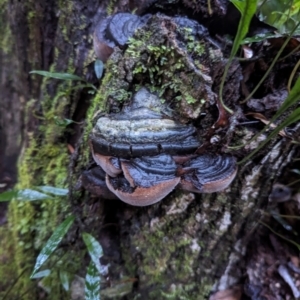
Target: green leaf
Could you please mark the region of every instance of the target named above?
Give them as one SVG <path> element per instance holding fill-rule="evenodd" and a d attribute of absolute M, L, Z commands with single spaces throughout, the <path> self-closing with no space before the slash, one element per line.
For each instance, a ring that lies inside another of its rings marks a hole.
<path fill-rule="evenodd" d="M 99 258 L 103 256 L 103 252 L 102 248 L 100 244 L 94 237 L 87 233 L 83 233 L 82 236 L 85 244 L 88 250 L 90 256 L 97 269 L 100 274 L 103 272 L 103 269 L 100 263 L 100 262 Z"/>
<path fill-rule="evenodd" d="M 34 274 L 35 275 L 30 278 L 34 279 L 43 278 L 49 276 L 51 272 L 51 270 L 50 269 L 46 269 L 44 270 L 43 270 Z"/>
<path fill-rule="evenodd" d="M 42 191 L 46 193 L 48 193 L 58 196 L 65 196 L 67 195 L 69 191 L 68 189 L 52 187 L 53 186 L 38 186 L 37 188 Z"/>
<path fill-rule="evenodd" d="M 69 276 L 67 272 L 60 270 L 59 275 L 61 283 L 63 287 L 66 291 L 69 291 Z"/>
<path fill-rule="evenodd" d="M 6 191 L 2 193 L 0 193 L 0 202 L 3 202 L 10 201 L 17 198 L 18 192 L 17 190 L 9 190 L 11 191 Z"/>
<path fill-rule="evenodd" d="M 103 74 L 104 66 L 103 62 L 101 60 L 97 59 L 94 64 L 94 68 L 96 75 L 98 79 L 101 79 Z"/>
<path fill-rule="evenodd" d="M 298 169 L 294 169 L 290 170 L 290 171 L 299 175 L 300 175 L 300 170 Z"/>
<path fill-rule="evenodd" d="M 73 123 L 74 123 L 74 121 L 70 119 L 65 118 L 63 119 L 58 118 L 60 117 L 55 116 L 54 118 L 55 124 L 61 127 L 65 127 Z"/>
<path fill-rule="evenodd" d="M 38 70 L 34 70 L 28 73 L 32 74 L 36 74 L 47 77 L 52 78 L 63 80 L 70 80 L 87 81 L 82 78 L 76 75 L 68 73 L 55 73 L 46 71 Z"/>
<path fill-rule="evenodd" d="M 91 261 L 88 267 L 88 268 L 85 280 L 85 300 L 100 300 L 100 276 L 97 270 L 97 268 L 93 262 L 94 261 Z"/>
<path fill-rule="evenodd" d="M 242 41 L 248 32 L 250 23 L 256 11 L 257 4 L 257 0 L 231 0 L 231 1 L 237 8 L 240 12 L 241 13 L 241 17 L 238 28 L 237 34 L 236 34 L 233 46 L 230 57 L 234 57 L 236 54 Z"/>
<path fill-rule="evenodd" d="M 241 14 L 241 18 L 239 23 L 238 30 L 236 34 L 230 56 L 226 65 L 222 79 L 219 91 L 219 98 L 222 105 L 228 112 L 232 114 L 234 112 L 225 105 L 223 101 L 223 89 L 225 81 L 230 65 L 238 50 L 240 45 L 248 32 L 250 23 L 255 13 L 257 5 L 257 0 L 230 0 L 239 10 Z"/>
<path fill-rule="evenodd" d="M 128 295 L 132 290 L 133 288 L 133 284 L 138 280 L 135 278 L 128 278 L 122 277 L 122 281 L 118 282 L 114 282 L 114 284 L 110 287 L 104 288 L 106 289 L 101 290 L 101 296 L 102 296 L 108 299 L 113 299 Z"/>
<path fill-rule="evenodd" d="M 35 190 L 29 189 L 26 189 L 22 190 L 17 190 L 7 191 L 3 193 L 0 194 L 0 202 L 10 201 L 14 199 L 20 201 L 32 201 L 41 200 L 54 199 L 49 195 L 45 194 Z"/>
<path fill-rule="evenodd" d="M 262 33 L 264 34 L 259 34 L 252 37 L 247 37 L 240 43 L 243 44 L 255 43 L 259 42 L 264 41 L 270 38 L 276 38 L 281 37 L 277 34 L 269 33 Z"/>
<path fill-rule="evenodd" d="M 51 199 L 52 197 L 43 193 L 30 189 L 26 189 L 18 191 L 17 198 L 17 200 L 26 201 L 31 201 L 40 200 Z"/>
<path fill-rule="evenodd" d="M 57 227 L 52 235 L 49 239 L 46 244 L 41 251 L 36 260 L 36 262 L 32 273 L 30 278 L 33 278 L 37 271 L 45 262 L 56 249 L 58 245 L 68 231 L 71 225 L 73 224 L 74 220 L 74 216 L 69 216 L 66 220 Z"/>

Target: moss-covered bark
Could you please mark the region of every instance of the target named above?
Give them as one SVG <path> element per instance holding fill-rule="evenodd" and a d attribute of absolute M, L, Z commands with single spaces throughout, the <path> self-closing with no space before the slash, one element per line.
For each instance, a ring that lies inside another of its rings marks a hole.
<path fill-rule="evenodd" d="M 48 70 L 54 72 L 67 72 L 72 74 L 76 73 L 83 77 L 87 71 L 86 67 L 91 61 L 91 44 L 89 11 L 83 9 L 86 7 L 73 1 L 25 1 L 21 3 L 12 1 L 2 1 L 3 14 L 11 17 L 6 19 L 5 26 L 1 27 L 1 55 L 5 68 L 1 69 L 2 75 L 7 81 L 10 77 L 12 88 L 8 89 L 2 80 L 2 88 L 7 91 L 6 99 L 24 113 L 24 120 L 20 114 L 16 124 L 6 121 L 9 126 L 19 126 L 17 147 L 22 142 L 22 149 L 19 159 L 17 189 L 32 188 L 41 185 L 47 185 L 57 187 L 68 187 L 68 168 L 71 154 L 68 150 L 68 141 L 73 129 L 58 125 L 66 118 L 71 119 L 81 92 L 72 89 L 76 83 L 69 81 L 61 81 L 28 74 L 33 70 Z M 8 293 L 7 298 L 38 299 L 38 291 L 36 283 L 29 279 L 36 256 L 54 229 L 70 212 L 69 204 L 65 198 L 58 198 L 53 200 L 38 202 L 22 202 L 14 201 L 10 204 L 8 212 L 8 227 L 1 227 L 1 254 L 8 258 L 5 266 L 0 270 L 3 288 L 8 290 L 13 281 L 18 278 L 13 289 Z M 62 265 L 65 271 L 72 273 L 79 268 L 80 262 L 76 264 L 77 259 L 72 256 L 71 251 L 68 257 L 63 256 L 63 252 L 58 251 L 57 255 L 49 262 L 50 267 L 54 262 L 57 267 L 42 285 L 46 291 L 50 291 L 50 298 L 62 299 L 68 296 L 59 283 L 58 273 Z M 11 140 L 11 132 L 7 131 L 8 140 L 12 145 L 16 145 L 16 140 Z M 12 91 L 17 95 L 11 98 L 8 93 Z M 19 130 L 24 126 L 25 130 Z M 4 145 L 8 148 L 9 144 Z"/>

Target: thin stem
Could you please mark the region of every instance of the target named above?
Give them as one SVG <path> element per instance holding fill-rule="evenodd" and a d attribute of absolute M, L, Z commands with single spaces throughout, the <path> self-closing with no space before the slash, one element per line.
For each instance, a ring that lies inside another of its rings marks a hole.
<path fill-rule="evenodd" d="M 278 61 L 282 61 L 286 59 L 288 57 L 292 55 L 300 49 L 300 44 L 285 56 L 278 60 Z"/>
<path fill-rule="evenodd" d="M 296 246 L 300 251 L 300 245 L 293 241 L 289 239 L 288 239 L 282 235 L 273 230 L 272 228 L 262 221 L 259 221 L 259 223 L 260 223 L 266 227 L 276 235 L 289 242 Z"/>
<path fill-rule="evenodd" d="M 295 184 L 296 183 L 300 182 L 300 179 L 296 180 L 288 184 L 287 185 L 287 186 L 291 186 Z"/>
<path fill-rule="evenodd" d="M 300 61 L 299 59 L 296 65 L 295 65 L 293 69 L 289 78 L 287 87 L 288 91 L 289 92 L 290 92 L 292 81 L 294 77 L 296 72 L 300 65 Z"/>
<path fill-rule="evenodd" d="M 5 294 L 2 300 L 5 300 L 12 290 L 19 280 L 24 274 L 27 271 L 28 267 L 26 268 L 24 268 L 22 272 L 19 275 L 14 281 Z"/>
<path fill-rule="evenodd" d="M 222 95 L 226 77 L 230 66 L 233 59 L 233 57 L 230 57 L 225 67 L 224 73 L 223 74 L 221 83 L 219 91 L 219 99 L 222 106 L 225 110 L 231 114 L 233 114 L 233 111 L 224 104 Z"/>

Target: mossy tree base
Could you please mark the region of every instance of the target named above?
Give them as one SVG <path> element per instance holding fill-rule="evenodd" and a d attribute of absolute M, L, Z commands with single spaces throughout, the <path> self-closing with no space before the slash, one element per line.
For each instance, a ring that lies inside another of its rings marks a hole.
<path fill-rule="evenodd" d="M 48 294 L 48 299 L 70 299 L 70 293 L 65 291 L 60 283 L 59 276 L 61 270 L 68 271 L 71 281 L 74 275 L 84 278 L 88 259 L 80 235 L 83 230 L 91 233 L 98 239 L 104 250 L 103 264 L 109 264 L 109 281 L 103 282 L 103 294 L 108 298 L 120 298 L 126 294 L 129 299 L 206 299 L 212 290 L 223 289 L 237 283 L 241 276 L 239 272 L 247 244 L 257 226 L 263 210 L 268 206 L 268 193 L 298 149 L 293 143 L 278 138 L 260 152 L 256 159 L 239 168 L 239 172 L 233 184 L 225 192 L 210 194 L 194 194 L 176 190 L 159 203 L 149 207 L 138 208 L 127 205 L 117 200 L 107 200 L 90 196 L 82 190 L 75 190 L 81 172 L 92 164 L 87 139 L 98 111 L 105 112 L 121 109 L 122 104 L 139 86 L 144 85 L 156 92 L 166 101 L 176 105 L 172 106 L 180 121 L 202 122 L 201 133 L 209 129 L 216 121 L 218 115 L 217 94 L 223 67 L 227 56 L 218 50 L 209 48 L 206 41 L 195 44 L 188 31 L 182 33 L 182 40 L 186 47 L 179 47 L 167 31 L 159 27 L 162 23 L 171 24 L 170 17 L 158 17 L 135 35 L 125 51 L 116 50 L 106 65 L 105 74 L 97 93 L 92 96 L 89 89 L 72 89 L 80 83 L 69 81 L 61 81 L 27 74 L 33 69 L 76 74 L 85 78 L 94 84 L 98 84 L 93 73 L 92 29 L 104 12 L 129 11 L 137 1 L 87 1 L 83 6 L 82 1 L 27 1 L 20 3 L 2 0 L 0 6 L 11 12 L 10 27 L 0 27 L 7 43 L 1 43 L 0 60 L 6 58 L 5 68 L 0 72 L 8 72 L 8 66 L 14 66 L 14 72 L 11 76 L 11 88 L 5 91 L 14 91 L 12 98 L 19 108 L 16 113 L 19 119 L 24 110 L 24 129 L 15 140 L 22 141 L 22 149 L 18 166 L 19 175 L 17 188 L 33 188 L 40 185 L 70 188 L 70 198 L 39 202 L 11 202 L 8 213 L 8 227 L 0 227 L 1 245 L 0 260 L 6 260 L 8 265 L 0 269 L 0 277 L 8 279 L 0 286 L 7 290 L 15 278 L 21 275 L 8 298 L 37 299 L 40 292 Z M 228 81 L 225 86 L 224 95 L 225 103 L 235 109 L 235 115 L 230 118 L 230 126 L 218 132 L 223 142 L 212 146 L 205 151 L 232 152 L 227 146 L 233 146 L 249 140 L 256 129 L 236 126 L 243 110 L 238 101 L 241 96 L 239 87 L 242 71 L 241 65 L 236 60 L 231 67 Z M 54 256 L 45 267 L 53 271 L 49 277 L 38 285 L 29 279 L 36 256 L 55 228 L 70 213 L 76 214 L 77 222 Z M 167 8 L 172 7 L 175 13 L 191 8 L 200 13 L 204 8 L 192 1 L 161 1 Z M 161 8 L 152 6 L 155 1 L 140 1 L 137 12 L 156 11 Z M 252 143 L 242 150 L 233 152 L 239 159 L 258 145 Z M 59 126 L 57 121 L 67 118 L 79 122 L 66 127 Z M 221 10 L 212 2 L 213 11 L 221 14 Z M 163 57 L 168 59 L 162 64 L 155 64 Z M 198 115 L 202 112 L 204 117 L 199 121 Z"/>

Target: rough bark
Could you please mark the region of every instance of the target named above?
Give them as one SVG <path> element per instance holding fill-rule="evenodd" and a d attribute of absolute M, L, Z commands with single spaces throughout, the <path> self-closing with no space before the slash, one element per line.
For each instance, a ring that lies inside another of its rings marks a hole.
<path fill-rule="evenodd" d="M 22 139 L 24 149 L 19 167 L 18 188 L 27 188 L 39 185 L 49 185 L 59 187 L 69 186 L 72 192 L 68 202 L 20 205 L 16 203 L 10 204 L 9 219 L 13 239 L 12 246 L 14 258 L 10 260 L 20 274 L 25 268 L 25 277 L 30 274 L 30 268 L 37 254 L 52 231 L 62 219 L 68 205 L 78 218 L 79 231 L 89 231 L 99 240 L 104 250 L 103 264 L 109 265 L 109 274 L 103 287 L 103 293 L 108 298 L 125 296 L 130 299 L 207 299 L 211 292 L 227 288 L 238 283 L 243 275 L 243 258 L 246 254 L 246 247 L 268 202 L 268 195 L 274 182 L 278 181 L 284 169 L 299 149 L 290 140 L 279 137 L 261 151 L 255 158 L 240 166 L 238 174 L 233 184 L 224 192 L 209 194 L 194 194 L 176 190 L 158 204 L 141 208 L 131 207 L 121 202 L 92 197 L 83 192 L 75 192 L 74 187 L 82 171 L 91 163 L 86 137 L 93 124 L 93 113 L 106 107 L 103 87 L 111 85 L 108 79 L 115 63 L 122 69 L 123 53 L 117 51 L 108 66 L 98 94 L 91 96 L 87 88 L 71 90 L 78 83 L 60 81 L 28 75 L 31 70 L 47 70 L 77 74 L 96 84 L 91 63 L 95 60 L 92 47 L 92 33 L 95 25 L 103 14 L 132 9 L 137 5 L 134 1 L 81 1 L 76 0 L 69 2 L 52 0 L 48 1 L 2 1 L 5 9 L 10 12 L 9 31 L 3 33 L 11 43 L 6 45 L 9 50 L 5 52 L 3 45 L 0 53 L 2 98 L 0 115 L 5 133 L 0 132 L 5 145 L 0 149 L 7 157 L 15 159 L 21 145 L 15 141 Z M 221 133 L 225 142 L 244 143 L 258 130 L 254 127 L 243 129 L 234 126 L 245 108 L 237 101 L 242 97 L 239 86 L 239 79 L 234 74 L 241 74 L 243 65 L 234 62 L 225 90 L 226 103 L 236 111 L 230 122 L 231 126 Z M 75 229 L 70 233 L 69 242 L 75 242 L 75 246 L 63 245 L 58 255 L 69 252 L 65 257 L 70 260 L 75 259 L 77 265 L 70 269 L 66 261 L 64 266 L 83 278 L 85 271 L 81 267 L 85 259 L 78 233 Z M 20 295 L 25 292 L 25 299 L 35 299 L 38 293 L 35 286 L 29 286 L 27 278 L 19 284 Z M 177 5 L 169 1 L 173 11 L 192 13 L 188 8 L 198 8 L 201 14 L 201 5 L 193 7 L 195 1 L 179 1 Z M 49 299 L 68 299 L 53 277 Z M 54 120 L 65 118 L 80 122 L 87 118 L 85 125 L 73 124 L 66 128 L 57 125 Z M 138 8 L 139 13 L 147 11 L 154 12 L 161 9 L 151 6 L 155 1 L 140 1 Z M 241 150 L 233 152 L 239 159 L 257 147 L 257 142 L 248 145 Z M 225 14 L 227 5 L 213 2 L 212 7 L 217 11 L 215 19 Z M 216 94 L 220 81 L 220 73 L 215 71 L 213 90 Z M 23 232 L 19 219 L 26 219 L 28 231 Z M 71 155 L 66 148 L 69 143 L 76 151 Z M 220 145 L 212 150 L 222 150 L 224 145 Z M 222 71 L 224 63 L 215 67 Z M 202 21 L 208 23 L 208 13 Z M 89 103 L 93 107 L 86 113 Z M 214 121 L 208 119 L 208 124 L 213 125 Z M 23 109 L 26 116 L 23 120 Z"/>

